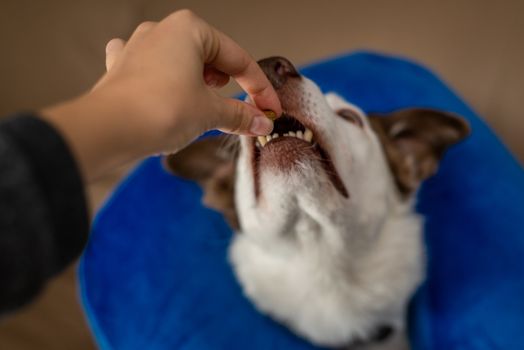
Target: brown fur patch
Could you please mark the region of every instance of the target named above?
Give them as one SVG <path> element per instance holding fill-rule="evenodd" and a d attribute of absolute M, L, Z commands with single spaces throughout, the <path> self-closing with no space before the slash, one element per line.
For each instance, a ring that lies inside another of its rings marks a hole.
<path fill-rule="evenodd" d="M 371 114 L 369 118 L 372 127 L 380 139 L 389 165 L 395 178 L 396 184 L 401 194 L 406 197 L 413 193 L 418 187 L 422 181 L 433 175 L 438 170 L 438 163 L 448 148 L 454 144 L 459 142 L 469 135 L 470 131 L 469 124 L 462 118 L 451 113 L 429 109 L 414 108 L 396 111 L 388 115 Z"/>
<path fill-rule="evenodd" d="M 236 213 L 235 200 L 235 175 L 237 138 L 230 136 L 219 136 L 217 137 L 211 137 L 195 142 L 184 149 L 175 154 L 171 154 L 164 158 L 164 165 L 167 170 L 176 175 L 186 179 L 196 181 L 202 188 L 204 195 L 202 199 L 203 204 L 208 207 L 221 212 L 230 226 L 235 230 L 239 230 L 239 221 Z M 232 138 L 236 139 L 235 144 L 231 143 Z"/>

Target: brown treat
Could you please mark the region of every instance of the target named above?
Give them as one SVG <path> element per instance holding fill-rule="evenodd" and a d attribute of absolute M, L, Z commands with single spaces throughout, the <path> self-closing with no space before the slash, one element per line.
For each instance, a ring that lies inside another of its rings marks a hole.
<path fill-rule="evenodd" d="M 271 110 L 265 110 L 263 111 L 266 116 L 267 117 L 273 121 L 278 118 L 275 112 Z"/>

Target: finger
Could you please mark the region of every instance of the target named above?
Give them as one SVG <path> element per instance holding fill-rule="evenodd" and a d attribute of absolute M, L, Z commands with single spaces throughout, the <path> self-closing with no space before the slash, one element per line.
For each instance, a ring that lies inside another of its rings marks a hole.
<path fill-rule="evenodd" d="M 228 133 L 248 135 L 256 136 L 257 135 L 268 135 L 273 129 L 273 122 L 269 119 L 259 110 L 253 106 L 239 100 L 228 98 L 217 97 L 220 100 L 218 101 L 217 124 L 215 128 Z"/>
<path fill-rule="evenodd" d="M 106 46 L 106 68 L 108 72 L 113 65 L 116 59 L 125 46 L 126 42 L 119 38 L 115 38 L 108 42 Z M 130 39 L 136 40 L 137 38 L 142 36 L 148 32 L 156 26 L 157 22 L 146 21 L 137 26 Z"/>
<path fill-rule="evenodd" d="M 145 21 L 138 25 L 137 27 L 131 36 L 130 41 L 131 39 L 135 39 L 138 37 L 140 37 L 147 33 L 157 25 L 157 23 L 155 22 L 149 21 Z"/>
<path fill-rule="evenodd" d="M 213 66 L 219 70 L 232 76 L 246 93 L 250 96 L 258 108 L 272 110 L 279 116 L 282 112 L 282 108 L 276 92 L 262 70 L 250 55 L 229 37 L 210 26 L 206 26 L 207 29 L 203 36 L 204 44 L 204 62 Z"/>
<path fill-rule="evenodd" d="M 230 79 L 229 75 L 226 74 L 209 65 L 206 65 L 204 69 L 203 77 L 206 84 L 211 87 L 222 87 L 226 85 L 229 81 Z"/>
<path fill-rule="evenodd" d="M 107 43 L 106 48 L 106 70 L 109 71 L 112 67 L 113 66 L 116 59 L 119 55 L 123 49 L 125 45 L 125 41 L 119 38 L 114 38 Z"/>

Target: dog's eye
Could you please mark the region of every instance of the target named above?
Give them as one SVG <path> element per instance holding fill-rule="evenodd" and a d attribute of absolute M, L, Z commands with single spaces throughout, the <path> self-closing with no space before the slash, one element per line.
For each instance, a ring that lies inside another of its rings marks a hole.
<path fill-rule="evenodd" d="M 341 109 L 336 112 L 338 116 L 339 116 L 347 121 L 357 125 L 362 128 L 363 126 L 363 122 L 361 118 L 356 111 L 354 111 L 350 109 Z"/>

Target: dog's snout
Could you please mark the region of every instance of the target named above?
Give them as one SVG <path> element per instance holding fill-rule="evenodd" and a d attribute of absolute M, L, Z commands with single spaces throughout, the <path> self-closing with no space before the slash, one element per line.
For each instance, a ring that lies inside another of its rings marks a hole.
<path fill-rule="evenodd" d="M 270 57 L 258 61 L 258 63 L 272 84 L 275 89 L 277 89 L 284 85 L 289 78 L 296 78 L 301 76 L 299 74 L 291 62 L 285 58 L 281 57 Z"/>

